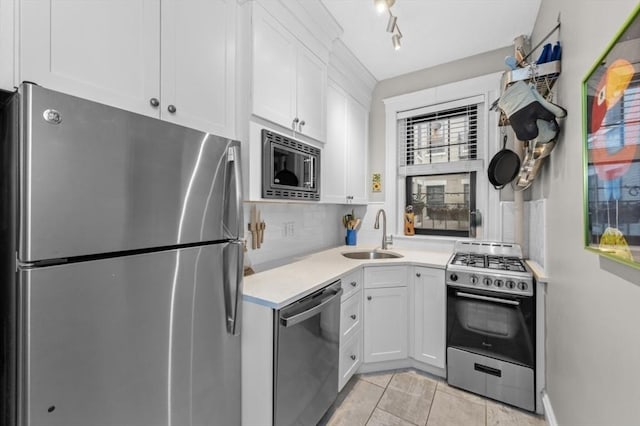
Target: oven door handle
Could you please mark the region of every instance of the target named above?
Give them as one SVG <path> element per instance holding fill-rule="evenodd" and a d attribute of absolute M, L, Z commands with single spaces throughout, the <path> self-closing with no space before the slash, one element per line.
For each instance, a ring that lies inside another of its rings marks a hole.
<path fill-rule="evenodd" d="M 478 295 L 462 292 L 457 291 L 456 294 L 457 296 L 462 297 L 480 300 L 493 302 L 511 305 L 515 306 L 519 306 L 521 302 L 512 300 L 504 299 L 493 297 Z"/>

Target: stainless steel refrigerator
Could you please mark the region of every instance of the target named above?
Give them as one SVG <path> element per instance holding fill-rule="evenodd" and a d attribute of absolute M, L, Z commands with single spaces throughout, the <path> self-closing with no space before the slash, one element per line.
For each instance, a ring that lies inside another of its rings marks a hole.
<path fill-rule="evenodd" d="M 240 319 L 243 247 L 241 243 L 242 205 L 238 142 L 52 91 L 32 84 L 24 84 L 2 104 L 0 136 L 2 164 L 0 194 L 2 341 L 1 425 L 140 426 L 240 425 Z"/>

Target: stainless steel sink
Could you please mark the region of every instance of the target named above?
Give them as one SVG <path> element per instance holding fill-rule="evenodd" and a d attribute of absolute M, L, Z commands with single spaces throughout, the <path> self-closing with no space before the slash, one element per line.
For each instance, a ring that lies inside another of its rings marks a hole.
<path fill-rule="evenodd" d="M 341 254 L 345 257 L 353 259 L 379 259 L 400 258 L 404 256 L 396 253 L 391 252 L 371 251 L 355 251 L 351 252 L 344 252 Z"/>

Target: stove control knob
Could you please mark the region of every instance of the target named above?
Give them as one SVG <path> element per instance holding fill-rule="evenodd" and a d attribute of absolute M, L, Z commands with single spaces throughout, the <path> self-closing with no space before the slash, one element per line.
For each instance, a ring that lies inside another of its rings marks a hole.
<path fill-rule="evenodd" d="M 487 277 L 486 276 L 483 280 L 483 284 L 486 286 L 491 286 L 492 282 L 491 278 Z"/>
<path fill-rule="evenodd" d="M 509 289 L 514 289 L 515 287 L 515 282 L 511 280 L 507 280 L 505 284 L 505 287 Z"/>
<path fill-rule="evenodd" d="M 518 289 L 522 291 L 526 291 L 528 288 L 528 284 L 525 282 L 518 282 Z"/>
<path fill-rule="evenodd" d="M 499 279 L 494 280 L 494 283 L 493 283 L 495 287 L 501 288 L 503 285 L 503 281 Z"/>
<path fill-rule="evenodd" d="M 455 281 L 454 282 L 458 280 L 458 278 L 457 274 L 453 273 L 449 275 L 451 276 L 449 277 L 451 281 Z"/>
<path fill-rule="evenodd" d="M 471 275 L 470 280 L 471 284 L 476 285 L 478 282 L 478 278 L 479 277 Z"/>

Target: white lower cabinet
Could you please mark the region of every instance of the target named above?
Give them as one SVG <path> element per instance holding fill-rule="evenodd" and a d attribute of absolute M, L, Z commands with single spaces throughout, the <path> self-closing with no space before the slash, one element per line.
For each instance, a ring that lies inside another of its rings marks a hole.
<path fill-rule="evenodd" d="M 362 363 L 362 344 L 363 340 L 362 331 L 363 316 L 362 305 L 362 270 L 360 269 L 345 275 L 341 278 L 343 290 L 343 295 L 341 305 L 340 335 L 339 378 L 339 389 L 340 391 L 358 369 Z"/>
<path fill-rule="evenodd" d="M 407 266 L 388 266 L 383 267 L 366 267 L 364 273 L 364 362 L 368 363 L 403 359 L 408 357 L 408 328 L 407 271 Z"/>
<path fill-rule="evenodd" d="M 411 318 L 412 348 L 411 357 L 418 361 L 440 368 L 445 368 L 446 324 L 446 291 L 444 270 L 416 266 L 411 268 L 413 273 L 411 280 Z"/>
<path fill-rule="evenodd" d="M 359 333 L 343 343 L 341 343 L 340 349 L 339 372 L 339 386 L 338 391 L 341 391 L 345 385 L 362 364 L 363 342 L 362 333 Z"/>

